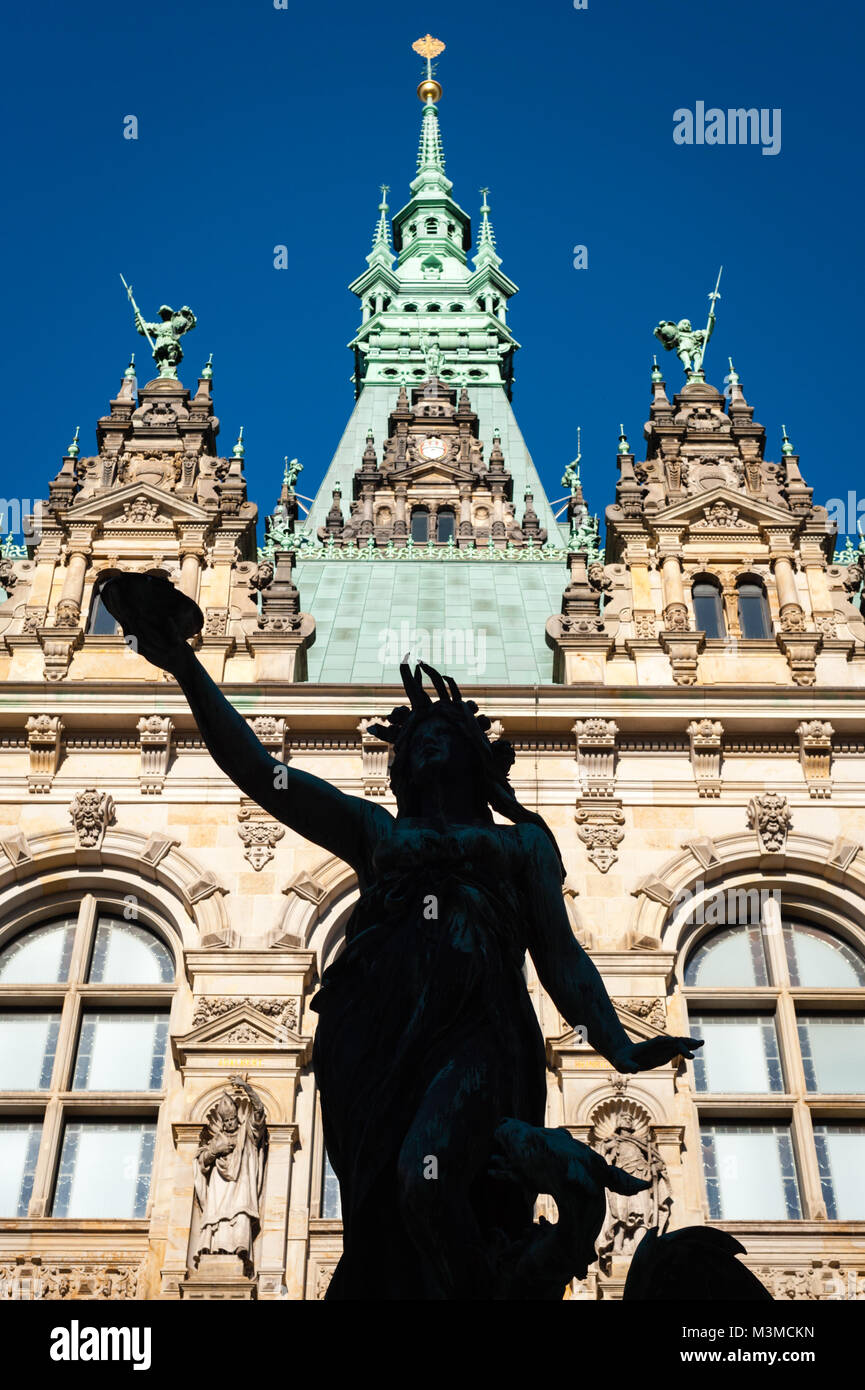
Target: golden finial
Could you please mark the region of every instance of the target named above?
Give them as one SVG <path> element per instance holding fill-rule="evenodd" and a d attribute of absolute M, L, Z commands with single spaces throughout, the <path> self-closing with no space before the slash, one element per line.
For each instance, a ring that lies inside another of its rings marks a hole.
<path fill-rule="evenodd" d="M 430 99 L 434 102 L 438 101 L 442 94 L 442 87 L 433 76 L 432 59 L 438 56 L 446 47 L 445 43 L 428 34 L 412 44 L 412 49 L 426 59 L 426 76 L 417 89 L 418 95 L 421 101 L 425 102 Z"/>

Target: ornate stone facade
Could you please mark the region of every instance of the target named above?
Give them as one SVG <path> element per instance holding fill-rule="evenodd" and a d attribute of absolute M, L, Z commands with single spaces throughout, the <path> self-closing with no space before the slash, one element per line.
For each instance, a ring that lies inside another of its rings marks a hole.
<path fill-rule="evenodd" d="M 727 396 L 700 380 L 671 395 L 655 370 L 643 461 L 622 436 L 603 552 L 576 473 L 560 529 L 510 409 L 515 343 L 506 320 L 516 287 L 502 271 L 485 202 L 473 270 L 467 263 L 468 218 L 450 197 L 433 109 L 425 108 L 419 171 L 392 235 L 384 206 L 367 270 L 353 283 L 363 317 L 354 342 L 356 412 L 305 520 L 292 467 L 263 529 L 247 493 L 242 440 L 223 458 L 209 368 L 191 390 L 175 379 L 123 380 L 86 458 L 70 447 L 51 481 L 40 543 L 0 559 L 0 760 L 0 962 L 22 934 L 52 923 L 72 935 L 66 980 L 0 979 L 7 1006 L 53 1008 L 62 1019 L 55 1069 L 26 1099 L 26 1121 L 37 1129 L 16 1215 L 0 1214 L 0 1297 L 101 1298 L 322 1299 L 340 1254 L 339 1204 L 327 1169 L 311 1057 L 317 983 L 338 952 L 359 891 L 351 871 L 245 801 L 209 758 L 182 695 L 107 623 L 93 586 L 105 570 L 159 571 L 201 607 L 206 621 L 194 649 L 272 756 L 391 809 L 386 747 L 369 729 L 395 702 L 402 614 L 409 613 L 409 643 L 452 671 L 513 742 L 515 794 L 549 821 L 564 855 L 567 911 L 633 1038 L 684 1032 L 707 1011 L 774 1011 L 788 1090 L 715 1095 L 691 1062 L 622 1078 L 553 1007 L 528 960 L 527 977 L 552 1072 L 547 1120 L 649 1172 L 651 1202 L 610 1208 L 599 1260 L 571 1297 L 619 1298 L 634 1241 L 649 1223 L 732 1225 L 758 1275 L 779 1299 L 862 1298 L 865 1214 L 834 1215 L 818 1129 L 865 1120 L 865 1096 L 828 1097 L 809 1088 L 797 1034 L 799 995 L 784 954 L 795 929 L 844 945 L 846 965 L 865 958 L 865 633 L 862 550 L 841 550 L 789 447 L 773 462 L 737 378 Z M 252 1083 L 266 1114 L 268 1150 L 247 1267 L 212 1265 L 231 1252 L 196 1254 L 195 1165 L 209 1117 L 234 1074 Z M 102 1115 L 140 1118 L 153 1149 L 135 1209 L 76 1223 L 57 1212 L 64 1127 Z M 795 1139 L 797 1215 L 720 1218 L 700 1143 L 710 1129 L 735 1122 L 788 1126 Z M 74 1087 L 82 997 L 108 1013 L 128 1001 L 167 1020 L 164 1073 L 111 1096 Z M 737 982 L 731 1002 L 691 981 L 735 893 L 757 893 L 748 969 L 758 970 L 757 931 L 773 968 Z M 140 982 L 89 978 L 100 928 L 115 923 L 127 944 L 158 939 L 170 959 L 163 975 Z M 865 987 L 849 982 L 828 1004 L 848 1015 L 865 1010 Z M 488 669 L 467 661 L 481 631 L 499 648 Z M 21 1094 L 0 1092 L 0 1119 L 22 1117 Z"/>

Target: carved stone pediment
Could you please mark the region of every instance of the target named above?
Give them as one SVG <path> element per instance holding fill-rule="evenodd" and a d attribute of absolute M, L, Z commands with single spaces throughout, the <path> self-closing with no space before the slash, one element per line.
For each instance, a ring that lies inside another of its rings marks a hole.
<path fill-rule="evenodd" d="M 142 503 L 158 509 L 155 519 L 164 526 L 175 521 L 209 523 L 212 515 L 201 507 L 149 483 L 133 482 L 96 498 L 90 498 L 68 509 L 65 519 L 68 523 L 99 522 L 108 528 L 130 526 L 129 512 L 139 509 Z"/>
<path fill-rule="evenodd" d="M 246 1050 L 253 1052 L 272 1049 L 279 1049 L 306 1054 L 311 1049 L 311 1040 L 301 1036 L 293 1029 L 260 1011 L 247 1002 L 239 1002 L 237 1006 L 192 1028 L 190 1032 L 171 1040 L 179 1065 L 185 1065 L 188 1057 L 195 1054 L 204 1055 L 223 1053 L 227 1050 L 240 1055 Z"/>
<path fill-rule="evenodd" d="M 797 522 L 789 511 L 765 500 L 756 499 L 727 487 L 719 487 L 711 491 L 688 497 L 656 513 L 652 518 L 652 525 L 656 526 L 662 522 L 665 526 L 673 522 L 699 530 L 731 530 L 740 535 L 747 529 L 757 532 L 763 523 L 795 528 Z"/>

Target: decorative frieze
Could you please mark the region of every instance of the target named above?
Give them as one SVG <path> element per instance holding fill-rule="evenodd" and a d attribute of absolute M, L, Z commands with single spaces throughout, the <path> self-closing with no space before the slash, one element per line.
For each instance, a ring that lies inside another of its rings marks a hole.
<path fill-rule="evenodd" d="M 782 852 L 785 848 L 787 835 L 793 820 L 786 796 L 767 791 L 752 798 L 748 806 L 748 824 L 750 828 L 755 829 L 762 848 L 765 852 L 774 853 Z"/>
<path fill-rule="evenodd" d="M 0 1264 L 0 1300 L 91 1300 L 100 1299 L 114 1301 L 137 1299 L 143 1266 L 139 1264 L 108 1263 L 100 1264 L 77 1263 L 43 1264 L 40 1259 L 23 1257 Z"/>
<path fill-rule="evenodd" d="M 621 998 L 615 997 L 610 1000 L 615 1007 L 623 1009 L 635 1016 L 644 1020 L 652 1026 L 663 1031 L 666 1026 L 666 1017 L 664 1000 L 660 998 Z"/>
<path fill-rule="evenodd" d="M 142 794 L 158 794 L 162 792 L 171 752 L 171 745 L 174 725 L 170 717 L 153 714 L 141 717 L 136 725 L 139 735 L 140 763 L 139 784 Z"/>
<path fill-rule="evenodd" d="M 59 763 L 64 725 L 60 717 L 42 714 L 29 717 L 25 726 L 29 754 L 28 791 L 36 794 L 49 792 Z"/>
<path fill-rule="evenodd" d="M 827 798 L 831 796 L 832 785 L 831 780 L 832 740 L 834 729 L 830 723 L 816 719 L 801 722 L 796 731 L 799 741 L 799 758 L 808 787 L 811 798 Z"/>
<path fill-rule="evenodd" d="M 275 1022 L 278 1028 L 298 1032 L 300 1001 L 297 997 L 205 996 L 201 996 L 196 1000 L 193 1021 L 194 1027 L 222 1017 L 245 1005 Z M 227 1041 L 240 1040 L 228 1038 Z"/>

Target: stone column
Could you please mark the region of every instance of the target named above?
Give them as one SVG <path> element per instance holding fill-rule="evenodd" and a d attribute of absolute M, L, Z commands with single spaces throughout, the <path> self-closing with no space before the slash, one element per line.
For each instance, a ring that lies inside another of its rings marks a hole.
<path fill-rule="evenodd" d="M 394 539 L 404 539 L 407 534 L 406 509 L 406 486 L 402 483 L 394 488 L 395 508 Z"/>
<path fill-rule="evenodd" d="M 56 613 L 58 625 L 67 626 L 75 626 L 79 622 L 88 561 L 92 551 L 92 533 L 89 527 L 85 530 L 76 528 L 71 531 L 68 541 L 68 561 L 61 595 L 57 605 Z"/>
<path fill-rule="evenodd" d="M 795 608 L 801 612 L 801 606 L 792 563 L 790 558 L 785 555 L 778 555 L 774 563 L 774 573 L 776 582 L 780 612 L 783 620 L 785 609 Z"/>
<path fill-rule="evenodd" d="M 662 586 L 664 601 L 664 625 L 667 630 L 684 631 L 689 627 L 688 614 L 685 599 L 681 563 L 678 555 L 668 554 L 663 557 L 661 570 Z"/>

